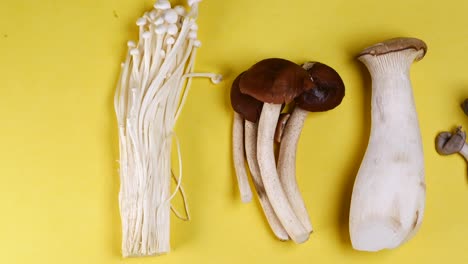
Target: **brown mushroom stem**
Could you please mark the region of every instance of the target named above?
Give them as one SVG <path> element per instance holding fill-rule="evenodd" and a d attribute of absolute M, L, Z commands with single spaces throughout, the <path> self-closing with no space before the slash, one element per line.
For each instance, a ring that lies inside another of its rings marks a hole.
<path fill-rule="evenodd" d="M 250 188 L 246 171 L 245 162 L 244 139 L 244 120 L 239 114 L 235 112 L 234 114 L 233 127 L 233 154 L 234 166 L 237 178 L 241 199 L 242 202 L 247 203 L 252 200 L 252 193 Z"/>
<path fill-rule="evenodd" d="M 272 230 L 275 235 L 279 240 L 284 241 L 289 239 L 289 237 L 275 213 L 266 193 L 260 174 L 257 158 L 257 131 L 258 127 L 257 123 L 255 123 L 245 120 L 245 151 L 247 160 L 250 170 L 253 182 L 266 218 Z"/>
<path fill-rule="evenodd" d="M 257 142 L 257 151 L 258 163 L 262 180 L 271 204 L 278 218 L 293 241 L 297 243 L 302 243 L 308 240 L 309 234 L 295 214 L 281 185 L 276 167 L 273 145 L 274 145 L 274 136 L 277 123 L 281 109 L 281 104 L 276 104 L 264 103 L 259 122 Z"/>
<path fill-rule="evenodd" d="M 296 178 L 296 152 L 298 143 L 305 120 L 309 112 L 299 107 L 296 107 L 288 121 L 285 128 L 280 147 L 277 167 L 280 180 L 289 202 L 291 205 L 295 213 L 307 231 L 312 232 L 313 230 L 308 212 L 298 186 Z"/>

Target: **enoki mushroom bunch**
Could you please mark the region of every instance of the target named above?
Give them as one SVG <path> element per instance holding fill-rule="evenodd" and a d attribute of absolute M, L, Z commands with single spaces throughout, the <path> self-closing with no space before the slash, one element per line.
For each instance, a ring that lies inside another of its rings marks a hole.
<path fill-rule="evenodd" d="M 328 66 L 317 62 L 306 63 L 302 67 L 292 62 L 282 59 L 273 58 L 258 62 L 249 69 L 239 75 L 233 83 L 231 91 L 231 103 L 234 110 L 233 137 L 233 156 L 235 169 L 242 201 L 247 203 L 253 198 L 248 181 L 245 165 L 246 158 L 249 167 L 251 176 L 262 207 L 272 230 L 278 239 L 283 240 L 291 239 L 298 244 L 306 241 L 312 231 L 312 226 L 296 180 L 295 172 L 296 152 L 299 137 L 308 112 L 326 111 L 334 108 L 341 103 L 344 96 L 344 85 L 338 73 Z M 288 120 L 288 115 L 279 118 L 284 105 L 294 102 L 295 107 Z M 274 153 L 274 137 L 281 142 L 277 164 Z"/>
<path fill-rule="evenodd" d="M 171 194 L 171 156 L 172 142 L 175 135 L 174 127 L 186 99 L 192 77 L 209 77 L 213 83 L 221 82 L 221 76 L 209 73 L 193 73 L 195 54 L 201 43 L 197 38 L 197 26 L 198 0 L 188 0 L 189 12 L 182 5 L 171 8 L 171 4 L 166 0 L 161 0 L 154 3 L 154 8 L 136 21 L 139 28 L 139 42 L 129 41 L 127 56 L 122 68 L 115 95 L 115 107 L 119 129 L 120 153 L 120 178 L 121 182 L 119 200 L 122 225 L 122 253 L 124 257 L 152 255 L 170 252 L 169 236 L 171 200 L 180 187 L 182 176 L 182 162 L 180 158 L 180 147 L 176 139 L 179 161 L 179 172 L 176 190 Z"/>

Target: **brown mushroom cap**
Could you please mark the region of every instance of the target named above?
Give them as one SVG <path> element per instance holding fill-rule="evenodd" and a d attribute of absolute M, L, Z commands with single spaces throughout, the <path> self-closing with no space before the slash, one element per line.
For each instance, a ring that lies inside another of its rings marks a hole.
<path fill-rule="evenodd" d="M 461 131 L 463 130 L 459 126 L 453 134 L 449 132 L 440 132 L 436 138 L 436 149 L 439 154 L 444 155 L 448 155 L 459 152 L 463 147 L 465 143 L 466 137 L 465 131 Z"/>
<path fill-rule="evenodd" d="M 239 85 L 240 77 L 246 72 L 243 72 L 235 79 L 232 85 L 231 90 L 230 96 L 231 100 L 231 104 L 234 110 L 238 113 L 245 119 L 255 123 L 257 122 L 260 116 L 263 107 L 263 103 L 248 95 L 241 93 Z"/>
<path fill-rule="evenodd" d="M 317 88 L 315 88 L 305 92 L 298 96 L 295 100 L 297 106 L 310 112 L 319 112 L 331 110 L 340 104 L 345 94 L 345 86 L 339 74 L 332 68 L 324 64 L 317 62 L 308 62 L 303 66 L 310 74 Z"/>
<path fill-rule="evenodd" d="M 240 80 L 240 91 L 245 94 L 252 96 L 256 99 L 266 103 L 277 104 L 289 103 L 297 96 L 305 91 L 313 88 L 314 84 L 306 70 L 294 63 L 285 59 L 273 58 L 269 58 L 261 61 L 255 64 L 243 74 Z"/>
<path fill-rule="evenodd" d="M 416 51 L 423 50 L 422 54 L 415 59 L 419 60 L 423 58 L 427 52 L 427 46 L 422 40 L 415 38 L 394 38 L 374 45 L 367 48 L 362 51 L 358 56 L 359 57 L 366 55 L 371 55 L 376 56 L 383 55 L 389 53 L 396 52 L 408 49 L 415 49 Z"/>

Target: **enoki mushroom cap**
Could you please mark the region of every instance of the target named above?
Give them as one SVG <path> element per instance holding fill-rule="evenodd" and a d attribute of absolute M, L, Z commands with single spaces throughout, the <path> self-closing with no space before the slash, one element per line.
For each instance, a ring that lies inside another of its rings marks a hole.
<path fill-rule="evenodd" d="M 240 79 L 245 72 L 243 72 L 235 79 L 232 85 L 231 90 L 230 96 L 231 100 L 231 104 L 234 110 L 238 113 L 245 119 L 255 123 L 258 122 L 262 109 L 263 103 L 252 97 L 248 95 L 241 93 L 239 85 Z"/>
<path fill-rule="evenodd" d="M 374 45 L 367 48 L 362 51 L 358 56 L 358 58 L 362 56 L 367 55 L 377 56 L 386 54 L 405 50 L 409 49 L 413 49 L 416 51 L 423 50 L 423 52 L 417 57 L 415 61 L 420 60 L 424 57 L 427 52 L 427 45 L 422 40 L 415 38 L 394 38 Z"/>
<path fill-rule="evenodd" d="M 295 99 L 296 105 L 305 110 L 311 112 L 319 112 L 331 110 L 340 104 L 345 94 L 345 86 L 339 74 L 332 68 L 324 64 L 317 62 L 308 62 L 303 65 L 303 68 L 306 69 L 312 78 L 316 86 L 316 88 L 306 91 L 301 94 Z"/>
<path fill-rule="evenodd" d="M 462 149 L 465 143 L 466 137 L 466 133 L 460 129 L 462 128 L 460 126 L 453 135 L 451 132 L 440 132 L 436 138 L 436 149 L 439 154 L 444 155 L 448 155 L 452 154 L 457 153 Z"/>
<path fill-rule="evenodd" d="M 277 104 L 289 103 L 300 94 L 315 87 L 314 84 L 310 76 L 307 71 L 298 65 L 288 60 L 276 58 L 269 58 L 261 61 L 255 64 L 242 75 L 239 82 L 240 90 L 243 93 L 251 96 L 258 100 L 266 103 Z"/>

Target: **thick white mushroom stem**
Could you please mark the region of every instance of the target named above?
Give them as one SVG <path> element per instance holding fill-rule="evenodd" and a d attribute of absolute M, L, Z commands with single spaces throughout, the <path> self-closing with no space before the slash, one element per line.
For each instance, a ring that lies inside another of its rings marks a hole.
<path fill-rule="evenodd" d="M 238 113 L 234 112 L 233 127 L 233 154 L 234 166 L 241 198 L 241 202 L 247 203 L 252 200 L 252 193 L 250 188 L 246 171 L 245 162 L 244 139 L 244 120 Z"/>
<path fill-rule="evenodd" d="M 281 104 L 276 104 L 264 103 L 259 122 L 257 142 L 257 155 L 260 172 L 267 195 L 274 210 L 278 218 L 292 240 L 297 243 L 302 243 L 309 239 L 309 233 L 304 227 L 294 212 L 281 185 L 276 167 L 274 151 L 273 147 L 274 143 L 274 135 L 281 108 Z"/>
<path fill-rule="evenodd" d="M 415 105 L 409 75 L 410 66 L 415 59 L 423 56 L 424 50 L 407 49 L 376 56 L 368 54 L 358 57 L 367 67 L 372 77 L 371 124 L 370 138 L 366 152 L 357 176 L 352 196 L 350 215 L 350 234 L 353 247 L 358 250 L 373 251 L 398 247 L 413 236 L 419 228 L 423 218 L 425 203 L 425 188 L 423 150 Z"/>
<path fill-rule="evenodd" d="M 246 156 L 252 178 L 260 203 L 270 227 L 277 238 L 282 241 L 288 240 L 289 236 L 276 215 L 267 195 L 261 178 L 257 158 L 257 131 L 258 127 L 257 123 L 255 123 L 245 120 L 245 148 Z"/>
<path fill-rule="evenodd" d="M 309 233 L 313 231 L 310 219 L 296 179 L 296 152 L 298 143 L 305 120 L 309 112 L 299 107 L 296 107 L 290 117 L 284 131 L 281 141 L 277 166 L 278 172 L 282 186 L 291 205 L 295 213 L 305 228 Z"/>

